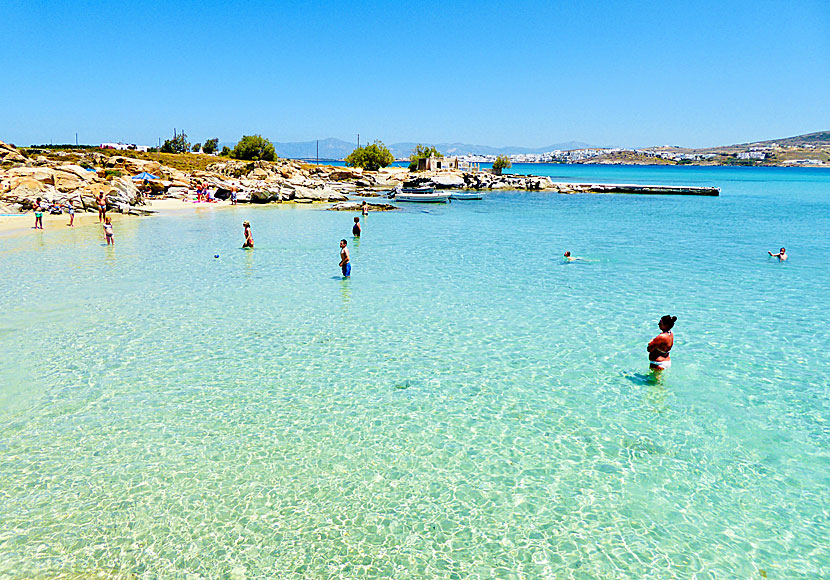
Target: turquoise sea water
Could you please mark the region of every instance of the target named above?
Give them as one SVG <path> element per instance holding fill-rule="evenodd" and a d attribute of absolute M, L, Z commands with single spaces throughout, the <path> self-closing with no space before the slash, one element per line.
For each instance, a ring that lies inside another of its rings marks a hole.
<path fill-rule="evenodd" d="M 565 180 L 719 185 L 721 198 L 493 193 L 483 200 L 369 215 L 359 242 L 349 235 L 353 215 L 304 207 L 249 207 L 117 223 L 115 248 L 106 248 L 97 227 L 0 239 L 0 578 L 396 578 L 639 579 L 830 578 L 830 342 L 827 338 L 830 273 L 830 171 L 789 169 L 533 166 Z M 672 368 L 659 383 L 648 378 L 646 348 L 663 313 L 678 316 Z M 354 267 L 350 281 L 338 276 L 338 240 L 348 238 Z M 241 251 L 243 219 L 252 222 L 256 250 Z M 765 252 L 786 245 L 791 260 L 780 264 Z M 590 261 L 563 265 L 560 255 L 567 249 Z"/>

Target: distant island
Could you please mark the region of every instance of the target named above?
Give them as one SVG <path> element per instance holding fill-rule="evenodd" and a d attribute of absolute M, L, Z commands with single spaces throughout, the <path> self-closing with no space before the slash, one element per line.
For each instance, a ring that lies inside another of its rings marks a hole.
<path fill-rule="evenodd" d="M 460 161 L 476 163 L 491 163 L 500 155 L 507 155 L 513 163 L 547 163 L 637 165 L 717 165 L 830 167 L 830 130 L 780 139 L 708 148 L 687 148 L 679 146 L 660 146 L 640 148 L 619 148 L 592 146 L 586 143 L 573 141 L 539 148 L 513 147 L 497 147 L 460 143 L 424 143 L 433 146 L 446 156 L 458 157 Z M 314 159 L 317 155 L 324 160 L 343 160 L 358 144 L 334 138 L 316 141 L 296 142 L 275 142 L 274 147 L 279 157 L 295 159 Z M 403 142 L 388 145 L 390 152 L 399 160 L 407 160 L 416 143 Z"/>

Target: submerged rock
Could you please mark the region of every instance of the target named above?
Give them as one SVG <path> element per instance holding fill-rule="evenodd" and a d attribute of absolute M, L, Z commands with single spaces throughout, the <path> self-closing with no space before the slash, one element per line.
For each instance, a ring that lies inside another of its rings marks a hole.
<path fill-rule="evenodd" d="M 343 203 L 338 203 L 326 209 L 328 210 L 335 211 L 362 211 L 362 203 L 354 202 L 341 202 Z M 391 211 L 401 209 L 393 204 L 378 203 L 367 203 L 368 211 Z"/>

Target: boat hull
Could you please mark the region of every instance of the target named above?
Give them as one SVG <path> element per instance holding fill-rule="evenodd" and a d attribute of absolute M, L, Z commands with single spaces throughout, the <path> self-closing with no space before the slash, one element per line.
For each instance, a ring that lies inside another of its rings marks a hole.
<path fill-rule="evenodd" d="M 455 192 L 450 195 L 450 200 L 479 200 L 483 199 L 483 194 L 480 192 Z"/>
<path fill-rule="evenodd" d="M 426 203 L 445 203 L 449 201 L 450 197 L 450 193 L 442 193 L 435 192 L 431 193 L 400 193 L 395 196 L 395 201 Z"/>

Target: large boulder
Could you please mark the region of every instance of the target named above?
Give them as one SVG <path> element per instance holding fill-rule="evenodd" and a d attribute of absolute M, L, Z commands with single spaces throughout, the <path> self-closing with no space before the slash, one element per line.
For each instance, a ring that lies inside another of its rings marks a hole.
<path fill-rule="evenodd" d="M 106 159 L 105 167 L 109 169 L 118 169 L 123 171 L 131 176 L 143 172 L 147 172 L 156 175 L 163 175 L 171 170 L 171 168 L 167 168 L 158 162 L 149 160 L 138 159 L 130 157 L 114 156 Z M 167 170 L 163 172 L 163 168 Z"/>
<path fill-rule="evenodd" d="M 432 178 L 432 181 L 437 188 L 446 189 L 457 189 L 465 187 L 465 180 L 460 174 L 447 174 L 443 174 L 437 175 Z"/>
<path fill-rule="evenodd" d="M 25 156 L 19 153 L 16 148 L 4 142 L 0 141 L 0 163 L 25 163 L 29 160 Z"/>
<path fill-rule="evenodd" d="M 360 178 L 363 174 L 362 168 L 340 167 L 335 167 L 328 173 L 328 179 L 335 181 L 340 181 Z"/>

